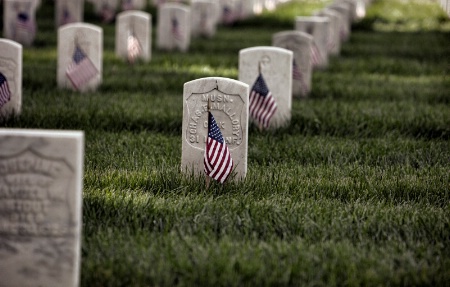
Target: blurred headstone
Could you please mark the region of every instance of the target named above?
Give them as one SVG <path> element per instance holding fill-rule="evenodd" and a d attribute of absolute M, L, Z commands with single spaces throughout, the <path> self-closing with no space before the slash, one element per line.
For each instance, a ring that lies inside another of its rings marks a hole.
<path fill-rule="evenodd" d="M 312 53 L 315 54 L 312 61 L 313 67 L 324 68 L 328 67 L 328 50 L 329 34 L 330 22 L 327 17 L 311 16 L 297 16 L 295 22 L 295 30 L 307 33 L 313 36 L 313 49 Z"/>
<path fill-rule="evenodd" d="M 190 25 L 191 19 L 191 10 L 187 5 L 175 3 L 169 3 L 159 6 L 159 10 L 157 28 L 157 47 L 164 50 L 174 50 L 176 49 L 184 52 L 188 50 L 190 45 L 191 31 Z"/>
<path fill-rule="evenodd" d="M 151 20 L 151 15 L 145 12 L 139 11 L 124 11 L 117 15 L 116 27 L 115 50 L 116 55 L 126 59 L 132 63 L 138 59 L 142 59 L 148 62 L 151 58 L 151 30 L 152 25 Z"/>
<path fill-rule="evenodd" d="M 83 92 L 97 89 L 102 80 L 102 67 L 103 45 L 103 32 L 102 28 L 91 24 L 82 23 L 66 24 L 58 29 L 58 58 L 57 79 L 58 87 L 63 88 L 67 88 Z"/>
<path fill-rule="evenodd" d="M 79 131 L 54 131 L 15 129 L 0 129 L 0 279 L 0 286 L 16 287 L 65 286 L 79 286 L 82 215 L 82 184 L 84 149 L 84 133 Z"/>
<path fill-rule="evenodd" d="M 212 37 L 216 34 L 217 16 L 217 10 L 218 2 L 211 0 L 192 0 L 191 7 L 191 35 L 195 37 L 196 36 Z"/>
<path fill-rule="evenodd" d="M 4 0 L 4 19 L 3 24 L 4 34 L 3 34 L 5 38 L 10 39 L 19 43 L 25 46 L 31 46 L 34 40 L 36 35 L 37 27 L 35 16 L 36 10 L 36 4 L 34 0 Z"/>
<path fill-rule="evenodd" d="M 84 0 L 56 0 L 55 11 L 55 16 L 56 28 L 66 24 L 74 23 L 79 22 L 83 22 L 83 18 Z"/>
<path fill-rule="evenodd" d="M 306 33 L 298 31 L 283 31 L 274 34 L 272 38 L 272 46 L 283 48 L 293 52 L 292 75 L 293 79 L 292 92 L 294 96 L 305 97 L 308 95 L 311 90 L 312 76 L 312 59 L 311 61 L 313 42 L 313 37 Z"/>

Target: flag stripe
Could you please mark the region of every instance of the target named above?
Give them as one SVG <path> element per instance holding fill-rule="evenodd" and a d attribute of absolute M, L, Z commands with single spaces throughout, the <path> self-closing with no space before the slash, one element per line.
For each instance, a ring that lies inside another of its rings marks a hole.
<path fill-rule="evenodd" d="M 264 127 L 268 128 L 270 124 L 270 121 L 277 109 L 277 105 L 272 94 L 268 89 L 264 80 L 261 74 L 260 74 L 254 84 L 250 93 L 250 98 L 249 96 L 250 104 L 249 109 L 251 117 L 257 122 Z"/>

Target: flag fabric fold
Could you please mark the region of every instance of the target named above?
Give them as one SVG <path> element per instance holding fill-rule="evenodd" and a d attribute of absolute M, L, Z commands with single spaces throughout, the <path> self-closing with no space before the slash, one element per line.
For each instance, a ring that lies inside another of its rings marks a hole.
<path fill-rule="evenodd" d="M 36 36 L 35 35 L 36 29 L 36 24 L 30 18 L 28 14 L 29 13 L 21 12 L 17 14 L 16 23 L 16 32 L 17 34 L 21 32 L 27 34 L 32 37 Z"/>
<path fill-rule="evenodd" d="M 173 38 L 177 40 L 182 40 L 183 37 L 179 26 L 179 22 L 177 18 L 175 17 L 174 16 L 171 20 L 171 30 Z"/>
<path fill-rule="evenodd" d="M 7 102 L 9 102 L 11 98 L 11 94 L 7 80 L 5 76 L 1 73 L 0 74 L 0 108 L 4 106 Z"/>
<path fill-rule="evenodd" d="M 275 100 L 268 88 L 263 77 L 261 73 L 260 73 L 251 90 L 249 100 L 250 104 L 249 107 L 249 111 L 251 116 L 257 123 L 265 128 L 268 128 L 272 117 L 275 113 L 277 109 L 277 105 Z"/>
<path fill-rule="evenodd" d="M 66 71 L 66 75 L 72 83 L 75 89 L 79 90 L 93 78 L 99 74 L 99 72 L 95 66 L 78 45 L 76 45 L 74 53 L 72 59 L 72 63 L 68 67 Z"/>
<path fill-rule="evenodd" d="M 131 34 L 131 35 L 128 36 L 127 43 L 127 48 L 128 60 L 130 63 L 134 63 L 135 60 L 141 55 L 142 49 L 137 37 Z"/>
<path fill-rule="evenodd" d="M 215 119 L 211 112 L 208 112 L 208 133 L 205 151 L 204 156 L 204 170 L 206 175 L 220 182 L 220 183 L 224 183 L 233 170 L 233 161 L 229 150 L 224 139 Z"/>

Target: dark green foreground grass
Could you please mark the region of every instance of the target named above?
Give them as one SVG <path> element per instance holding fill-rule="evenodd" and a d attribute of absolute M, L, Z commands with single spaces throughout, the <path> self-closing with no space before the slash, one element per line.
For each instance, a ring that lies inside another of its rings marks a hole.
<path fill-rule="evenodd" d="M 450 280 L 450 28 L 450 22 L 436 4 L 426 0 L 404 1 L 381 0 L 375 2 L 365 19 L 354 26 L 350 41 L 343 46 L 341 56 L 332 58 L 328 70 L 313 72 L 313 93 L 308 100 L 294 100 L 291 125 L 278 131 L 262 133 L 252 126 L 249 133 L 248 177 L 243 183 L 215 184 L 207 191 L 202 179 L 182 176 L 179 170 L 181 153 L 182 95 L 183 82 L 212 75 L 237 78 L 238 51 L 243 48 L 270 44 L 272 33 L 293 28 L 293 16 L 309 14 L 326 3 L 319 1 L 297 1 L 268 14 L 238 24 L 234 27 L 221 27 L 213 40 L 194 39 L 189 53 L 153 51 L 153 60 L 147 64 L 140 63 L 131 67 L 114 56 L 114 25 L 104 25 L 104 81 L 98 92 L 83 95 L 56 89 L 56 38 L 50 5 L 44 5 L 39 12 L 39 33 L 35 47 L 24 50 L 24 79 L 23 112 L 20 118 L 1 123 L 5 127 L 85 130 L 86 135 L 81 286 L 359 286 L 446 286 Z M 86 5 L 86 19 L 99 24 L 92 13 L 92 6 Z"/>

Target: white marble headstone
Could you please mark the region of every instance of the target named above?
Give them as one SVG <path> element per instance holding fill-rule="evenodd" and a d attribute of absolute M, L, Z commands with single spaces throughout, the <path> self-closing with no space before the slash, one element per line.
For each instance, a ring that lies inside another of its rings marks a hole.
<path fill-rule="evenodd" d="M 115 52 L 117 56 L 133 61 L 133 59 L 142 59 L 147 62 L 151 59 L 151 34 L 152 28 L 151 15 L 145 12 L 139 11 L 134 11 L 130 10 L 118 14 L 116 24 Z M 136 56 L 132 55 L 136 54 Z"/>
<path fill-rule="evenodd" d="M 101 18 L 102 22 L 106 23 L 110 23 L 111 22 L 115 19 L 116 13 L 120 3 L 119 0 L 93 0 L 94 8 L 96 14 Z"/>
<path fill-rule="evenodd" d="M 56 0 L 55 11 L 55 16 L 56 28 L 66 24 L 74 23 L 79 22 L 83 22 L 84 0 Z"/>
<path fill-rule="evenodd" d="M 0 279 L 0 286 L 16 287 L 65 286 L 79 286 L 80 253 L 82 218 L 82 183 L 84 148 L 84 133 L 79 131 L 55 131 L 12 129 L 0 129 Z"/>
<path fill-rule="evenodd" d="M 248 103 L 249 85 L 232 79 L 217 77 L 209 77 L 191 81 L 184 84 L 183 99 L 182 147 L 181 170 L 187 174 L 204 175 L 204 154 L 206 142 L 208 117 L 207 108 L 209 98 L 211 107 L 210 111 L 213 115 L 219 127 L 230 152 L 234 163 L 235 180 L 245 179 L 247 171 L 248 133 Z"/>
<path fill-rule="evenodd" d="M 340 32 L 340 28 L 343 24 L 343 22 L 341 14 L 331 9 L 323 9 L 315 13 L 316 16 L 320 16 L 327 17 L 330 22 L 329 29 L 328 47 L 328 51 L 330 55 L 340 55 L 341 45 Z"/>
<path fill-rule="evenodd" d="M 326 68 L 328 65 L 328 48 L 329 34 L 330 22 L 327 17 L 311 16 L 297 16 L 295 22 L 295 30 L 307 33 L 311 35 L 314 39 L 313 44 L 314 53 L 316 53 L 316 57 L 313 63 L 313 67 L 322 68 Z"/>
<path fill-rule="evenodd" d="M 312 63 L 311 59 L 312 51 L 313 37 L 306 33 L 298 31 L 283 31 L 274 34 L 272 38 L 272 45 L 276 47 L 287 49 L 293 52 L 293 73 L 292 71 L 293 79 L 292 92 L 294 96 L 305 97 L 308 95 L 311 90 L 312 80 Z"/>
<path fill-rule="evenodd" d="M 37 25 L 35 15 L 36 11 L 36 4 L 34 0 L 4 0 L 4 16 L 3 20 L 4 38 L 10 39 L 19 43 L 26 46 L 30 46 L 34 41 L 37 29 Z"/>
<path fill-rule="evenodd" d="M 192 0 L 191 7 L 191 35 L 195 37 L 197 36 L 212 37 L 216 34 L 217 17 L 217 10 L 218 2 L 211 0 Z"/>
<path fill-rule="evenodd" d="M 332 4 L 327 6 L 326 9 L 330 9 L 335 11 L 339 13 L 341 16 L 342 22 L 341 20 L 340 32 L 340 36 L 341 42 L 349 41 L 351 30 L 351 25 L 352 21 L 350 8 L 344 3 L 334 3 Z"/>
<path fill-rule="evenodd" d="M 146 0 L 121 0 L 121 10 L 125 11 L 130 10 L 141 10 L 145 8 L 146 4 Z"/>
<path fill-rule="evenodd" d="M 83 92 L 96 89 L 101 84 L 102 78 L 103 33 L 102 28 L 91 24 L 78 23 L 64 25 L 58 29 L 58 56 L 57 79 L 58 87 L 63 88 L 67 88 Z M 77 57 L 80 51 L 84 55 L 83 60 L 76 64 Z"/>
<path fill-rule="evenodd" d="M 291 118 L 292 100 L 292 74 L 293 52 L 282 48 L 266 46 L 259 46 L 240 50 L 239 57 L 239 80 L 249 85 L 250 93 L 260 73 L 261 74 L 269 90 L 274 98 L 277 105 L 277 110 L 271 119 L 269 128 L 276 128 L 286 126 L 289 122 Z"/>
<path fill-rule="evenodd" d="M 157 47 L 164 50 L 174 50 L 176 49 L 185 52 L 189 49 L 190 44 L 191 32 L 190 21 L 191 23 L 191 10 L 187 5 L 175 3 L 167 3 L 159 6 L 159 10 L 157 28 Z"/>
<path fill-rule="evenodd" d="M 220 18 L 220 22 L 226 25 L 230 25 L 234 23 L 235 21 L 239 19 L 239 14 L 238 7 L 236 1 L 232 0 L 219 0 L 221 14 Z"/>
<path fill-rule="evenodd" d="M 19 115 L 21 111 L 22 101 L 22 45 L 11 40 L 4 39 L 0 39 L 0 114 L 0 118 L 7 118 L 14 115 Z"/>

